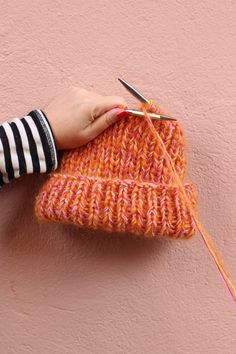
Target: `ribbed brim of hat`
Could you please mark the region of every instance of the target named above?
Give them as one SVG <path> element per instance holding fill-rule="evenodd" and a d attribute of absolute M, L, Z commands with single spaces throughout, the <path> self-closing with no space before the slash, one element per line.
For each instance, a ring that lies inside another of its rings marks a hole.
<path fill-rule="evenodd" d="M 39 193 L 36 198 L 35 209 L 37 218 L 41 221 L 50 221 L 66 223 L 70 223 L 82 228 L 87 228 L 140 235 L 149 238 L 164 236 L 175 238 L 188 238 L 194 235 L 196 230 L 194 222 L 189 212 L 184 198 L 179 188 L 172 185 L 163 185 L 132 180 L 107 179 L 87 176 L 76 176 L 54 173 L 50 177 Z M 192 184 L 185 183 L 184 187 L 189 198 L 194 207 L 196 207 L 196 193 Z"/>

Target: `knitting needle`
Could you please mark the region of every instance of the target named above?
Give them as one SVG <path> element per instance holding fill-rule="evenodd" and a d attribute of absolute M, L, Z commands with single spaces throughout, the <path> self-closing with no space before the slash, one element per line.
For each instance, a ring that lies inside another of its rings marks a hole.
<path fill-rule="evenodd" d="M 142 103 L 146 104 L 150 104 L 150 101 L 145 97 L 137 90 L 131 85 L 127 82 L 119 78 L 118 79 L 127 90 L 136 98 Z"/>
<path fill-rule="evenodd" d="M 118 79 L 125 88 L 136 98 L 142 103 L 146 104 L 150 104 L 151 102 L 136 89 L 130 84 L 124 80 L 123 80 L 119 78 Z M 160 114 L 153 113 L 149 113 L 149 116 L 153 119 L 167 120 L 171 120 L 176 121 L 176 119 L 171 117 Z M 142 117 L 144 116 L 144 113 L 141 111 L 128 109 L 124 111 L 133 116 L 137 116 Z"/>
<path fill-rule="evenodd" d="M 169 120 L 176 121 L 176 119 L 171 117 L 162 115 L 160 114 L 152 113 L 148 112 L 148 114 L 150 117 L 150 118 L 154 119 L 165 120 Z M 127 112 L 129 115 L 134 116 L 140 117 L 144 117 L 144 112 L 136 110 L 130 109 L 126 109 L 125 112 Z"/>

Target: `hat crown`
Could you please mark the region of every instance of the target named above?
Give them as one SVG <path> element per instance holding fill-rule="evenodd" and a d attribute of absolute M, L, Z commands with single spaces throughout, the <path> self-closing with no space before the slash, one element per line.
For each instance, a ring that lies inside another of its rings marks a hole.
<path fill-rule="evenodd" d="M 173 181 L 162 150 L 154 138 L 145 120 L 142 120 L 138 117 L 130 117 L 119 122 L 110 127 L 95 139 L 87 144 L 76 149 L 65 152 L 62 159 L 60 168 L 62 172 L 74 175 L 79 175 L 94 176 L 102 178 L 128 180 L 136 180 L 142 182 L 149 182 L 167 184 L 173 183 Z M 186 169 L 186 161 L 184 151 L 185 146 L 184 142 L 183 131 L 177 122 L 163 121 L 152 121 L 155 127 L 162 139 L 180 177 L 183 181 Z"/>

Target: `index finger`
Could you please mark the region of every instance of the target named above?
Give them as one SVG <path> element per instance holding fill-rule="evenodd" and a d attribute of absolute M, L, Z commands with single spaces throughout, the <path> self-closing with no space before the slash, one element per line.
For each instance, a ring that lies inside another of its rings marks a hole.
<path fill-rule="evenodd" d="M 127 104 L 124 98 L 120 96 L 100 96 L 97 100 L 94 105 L 93 111 L 93 115 L 96 117 L 98 117 L 110 110 L 117 107 L 125 109 L 126 107 L 127 109 Z"/>

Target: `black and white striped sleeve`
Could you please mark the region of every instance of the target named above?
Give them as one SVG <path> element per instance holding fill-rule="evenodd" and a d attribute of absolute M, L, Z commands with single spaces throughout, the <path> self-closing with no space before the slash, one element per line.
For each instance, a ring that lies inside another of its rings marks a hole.
<path fill-rule="evenodd" d="M 47 117 L 45 113 L 40 109 L 36 109 L 29 112 L 26 116 L 19 118 L 15 118 L 0 125 L 0 187 L 14 179 L 19 177 L 23 174 L 38 173 L 45 173 L 57 169 L 58 163 L 58 152 L 56 146 L 54 135 Z"/>

